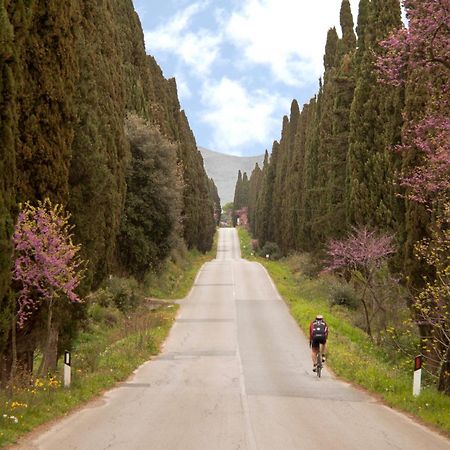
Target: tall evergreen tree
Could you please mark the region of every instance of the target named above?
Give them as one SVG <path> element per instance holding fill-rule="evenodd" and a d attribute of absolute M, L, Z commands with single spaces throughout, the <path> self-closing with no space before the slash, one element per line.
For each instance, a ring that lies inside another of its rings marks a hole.
<path fill-rule="evenodd" d="M 236 180 L 234 197 L 233 202 L 233 207 L 235 211 L 241 208 L 242 204 L 242 173 L 240 169 L 238 172 L 237 182 Z"/>
<path fill-rule="evenodd" d="M 286 154 L 285 173 L 280 175 L 284 178 L 284 185 L 283 189 L 284 193 L 282 200 L 282 214 L 280 218 L 283 230 L 282 237 L 281 248 L 285 254 L 295 247 L 298 223 L 298 201 L 299 181 L 300 160 L 302 156 L 301 144 L 297 140 L 297 135 L 299 127 L 300 113 L 298 102 L 294 99 L 291 104 L 289 121 L 289 125 L 285 139 Z"/>
<path fill-rule="evenodd" d="M 256 225 L 257 217 L 257 208 L 258 200 L 261 189 L 263 173 L 257 162 L 252 172 L 250 177 L 249 184 L 249 192 L 248 211 L 248 215 L 251 232 L 255 237 L 257 234 L 257 223 Z"/>
<path fill-rule="evenodd" d="M 358 27 L 358 49 L 356 54 L 357 70 L 356 88 L 351 111 L 349 146 L 347 169 L 347 211 L 350 224 L 364 224 L 385 229 L 395 229 L 401 216 L 393 182 L 395 169 L 394 155 L 389 149 L 400 141 L 401 110 L 403 105 L 402 92 L 395 88 L 380 85 L 377 81 L 377 77 L 374 65 L 374 52 L 379 51 L 378 41 L 389 34 L 393 30 L 401 25 L 399 1 L 395 0 L 374 0 L 370 3 L 361 0 Z"/>
<path fill-rule="evenodd" d="M 257 201 L 257 216 L 256 225 L 257 227 L 256 234 L 261 246 L 267 241 L 272 238 L 271 232 L 272 228 L 272 207 L 273 185 L 274 177 L 272 165 L 277 156 L 277 148 L 278 144 L 275 140 L 274 145 L 273 143 L 271 158 L 266 150 L 263 164 L 262 189 Z"/>
<path fill-rule="evenodd" d="M 353 30 L 354 24 L 348 0 L 343 0 L 340 13 L 342 36 L 338 43 L 336 65 L 331 78 L 333 100 L 332 115 L 331 144 L 329 154 L 329 165 L 327 201 L 328 207 L 327 215 L 326 234 L 327 239 L 344 236 L 347 224 L 345 208 L 346 168 L 350 122 L 350 109 L 354 92 L 354 78 L 352 64 L 356 43 L 355 35 Z"/>
<path fill-rule="evenodd" d="M 214 206 L 214 216 L 216 220 L 216 225 L 220 225 L 221 212 L 222 208 L 221 207 L 221 201 L 219 196 L 217 187 L 214 182 L 213 178 L 210 178 L 208 183 L 210 196 L 212 199 Z"/>
<path fill-rule="evenodd" d="M 319 195 L 321 188 L 319 185 L 319 193 L 317 187 L 317 181 L 318 167 L 320 163 L 318 159 L 319 137 L 319 125 L 321 118 L 321 103 L 322 89 L 320 88 L 318 96 L 312 99 L 309 104 L 311 109 L 311 126 L 306 130 L 305 149 L 305 156 L 303 186 L 303 195 L 300 207 L 303 215 L 302 225 L 300 231 L 300 249 L 306 251 L 310 251 L 316 247 L 318 240 L 316 218 L 318 213 Z"/>
<path fill-rule="evenodd" d="M 299 117 L 295 137 L 293 162 L 292 160 L 293 175 L 291 180 L 290 191 L 292 207 L 292 232 L 294 239 L 294 249 L 299 250 L 304 248 L 304 244 L 302 240 L 306 222 L 308 219 L 304 211 L 306 197 L 305 186 L 305 161 L 307 142 L 307 136 L 313 124 L 312 119 L 312 114 L 313 109 L 310 103 L 304 105 Z"/>
<path fill-rule="evenodd" d="M 14 30 L 8 16 L 4 0 L 0 0 L 0 49 L 0 175 L 0 303 L 0 381 L 4 367 L 2 355 L 6 347 L 8 334 L 11 324 L 12 303 L 9 295 L 12 248 L 11 241 L 14 218 L 14 209 L 15 195 L 14 191 L 15 175 L 15 153 L 17 130 L 16 90 L 15 72 L 16 68 L 16 56 L 14 46 Z"/>
<path fill-rule="evenodd" d="M 289 157 L 288 153 L 289 139 L 289 118 L 285 115 L 283 118 L 281 136 L 280 141 L 277 145 L 277 159 L 272 158 L 270 166 L 273 171 L 273 191 L 271 207 L 271 213 L 272 217 L 271 224 L 271 236 L 270 240 L 277 243 L 282 248 L 285 237 L 286 195 L 286 179 L 288 175 L 288 163 Z"/>

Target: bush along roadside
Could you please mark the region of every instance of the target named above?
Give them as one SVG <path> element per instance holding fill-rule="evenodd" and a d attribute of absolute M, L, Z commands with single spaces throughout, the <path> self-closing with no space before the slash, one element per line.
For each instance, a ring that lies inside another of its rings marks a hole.
<path fill-rule="evenodd" d="M 142 285 L 131 279 L 112 277 L 102 288 L 88 296 L 85 300 L 87 304 L 87 317 L 71 351 L 72 380 L 70 388 L 63 387 L 63 366 L 60 360 L 56 373 L 44 378 L 30 377 L 22 378 L 19 373 L 7 388 L 0 391 L 0 447 L 14 442 L 20 437 L 38 426 L 68 413 L 75 408 L 113 387 L 119 382 L 127 379 L 134 370 L 159 352 L 161 346 L 168 334 L 175 318 L 179 305 L 169 300 L 185 298 L 192 286 L 198 271 L 203 264 L 215 257 L 216 244 L 208 254 L 183 250 L 172 256 L 158 275 L 149 275 Z"/>
<path fill-rule="evenodd" d="M 421 394 L 417 397 L 412 396 L 413 361 L 394 351 L 390 352 L 374 343 L 363 330 L 352 324 L 353 313 L 351 308 L 339 307 L 330 307 L 328 283 L 321 276 L 309 277 L 304 274 L 311 268 L 307 265 L 306 270 L 302 271 L 302 256 L 296 255 L 275 261 L 257 256 L 252 247 L 251 237 L 245 229 L 239 227 L 238 232 L 240 237 L 242 257 L 262 264 L 268 271 L 282 297 L 289 307 L 292 315 L 304 332 L 308 332 L 310 322 L 318 312 L 324 314 L 330 329 L 327 364 L 335 374 L 345 380 L 356 384 L 379 396 L 390 406 L 406 412 L 450 436 L 450 397 L 438 392 L 433 385 L 423 384 Z"/>

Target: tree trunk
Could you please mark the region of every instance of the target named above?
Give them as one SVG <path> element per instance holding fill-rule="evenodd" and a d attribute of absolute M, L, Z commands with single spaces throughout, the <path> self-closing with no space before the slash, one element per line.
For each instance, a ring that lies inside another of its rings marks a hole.
<path fill-rule="evenodd" d="M 445 353 L 440 370 L 438 386 L 438 390 L 445 393 L 445 394 L 450 395 L 450 344 L 448 344 Z"/>
<path fill-rule="evenodd" d="M 14 379 L 15 375 L 16 377 L 17 369 L 17 328 L 15 306 L 11 317 L 12 321 L 11 326 L 11 333 L 12 355 L 12 361 L 10 373 L 10 379 Z"/>
<path fill-rule="evenodd" d="M 57 326 L 54 325 L 53 320 L 53 299 L 48 302 L 47 334 L 46 343 L 43 353 L 43 358 L 40 366 L 38 372 L 39 376 L 47 375 L 51 370 L 55 370 L 57 365 L 57 355 L 58 339 L 59 335 Z"/>

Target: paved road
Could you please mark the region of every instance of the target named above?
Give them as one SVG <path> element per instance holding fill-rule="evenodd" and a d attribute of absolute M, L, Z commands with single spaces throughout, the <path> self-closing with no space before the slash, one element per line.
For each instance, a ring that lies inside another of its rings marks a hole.
<path fill-rule="evenodd" d="M 303 449 L 314 450 L 343 449 L 347 450 L 376 449 L 429 450 L 450 449 L 449 441 L 380 404 L 375 399 L 335 379 L 326 370 L 319 381 L 312 372 L 307 341 L 298 328 L 262 266 L 241 259 L 236 231 L 232 229 L 221 229 L 217 259 L 203 267 L 188 298 L 182 302 L 178 318 L 160 356 L 142 366 L 130 380 L 81 411 L 61 421 L 44 434 L 22 444 L 22 448 L 51 450 L 72 449 L 168 449 L 172 450 L 261 449 L 274 450 Z"/>

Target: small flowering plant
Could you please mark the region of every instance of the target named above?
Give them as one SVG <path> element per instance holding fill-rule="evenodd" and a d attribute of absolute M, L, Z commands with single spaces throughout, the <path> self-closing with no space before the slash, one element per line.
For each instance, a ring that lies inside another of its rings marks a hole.
<path fill-rule="evenodd" d="M 44 305 L 47 311 L 47 327 L 46 346 L 42 363 L 39 372 L 46 374 L 53 362 L 53 356 L 56 352 L 58 333 L 53 322 L 53 313 L 56 301 L 63 302 L 81 303 L 81 300 L 75 291 L 82 278 L 82 261 L 79 255 L 80 247 L 72 242 L 71 229 L 69 222 L 70 215 L 66 213 L 61 205 L 54 205 L 47 199 L 35 206 L 28 202 L 22 205 L 15 228 L 13 238 L 15 254 L 15 261 L 12 275 L 18 286 L 18 303 L 17 322 L 19 327 L 23 327 L 26 321 Z M 56 334 L 56 340 L 50 338 Z"/>
<path fill-rule="evenodd" d="M 16 257 L 13 270 L 13 277 L 18 283 L 20 287 L 18 298 L 18 323 L 21 327 L 26 320 L 39 306 L 44 300 L 53 303 L 56 298 L 63 297 L 74 303 L 81 302 L 75 291 L 81 281 L 82 273 L 80 269 L 82 262 L 79 256 L 80 246 L 73 244 L 70 232 L 69 217 L 61 205 L 53 205 L 48 198 L 34 207 L 28 202 L 21 206 L 13 237 L 14 248 Z"/>
<path fill-rule="evenodd" d="M 376 315 L 385 310 L 383 303 L 383 296 L 377 292 L 377 273 L 386 261 L 388 257 L 395 253 L 394 239 L 393 235 L 374 232 L 364 227 L 354 228 L 347 238 L 340 240 L 333 240 L 329 242 L 327 250 L 328 258 L 326 265 L 325 272 L 337 272 L 354 284 L 360 293 L 359 299 L 363 307 L 366 323 L 366 332 L 372 339 L 372 322 Z"/>

